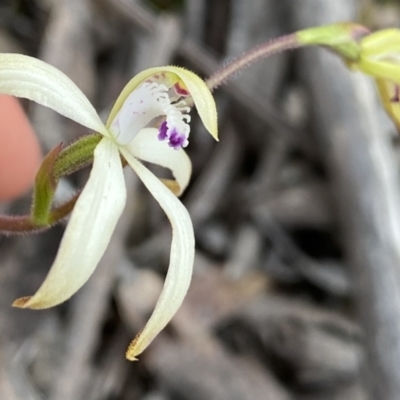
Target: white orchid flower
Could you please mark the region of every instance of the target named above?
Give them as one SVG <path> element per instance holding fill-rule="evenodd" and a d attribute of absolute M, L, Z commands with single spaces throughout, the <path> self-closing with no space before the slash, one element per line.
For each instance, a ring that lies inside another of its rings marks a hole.
<path fill-rule="evenodd" d="M 171 222 L 173 234 L 170 257 L 170 264 L 164 287 L 152 315 L 144 328 L 133 341 L 127 352 L 127 359 L 134 360 L 167 324 L 179 308 L 190 284 L 194 255 L 194 237 L 192 224 L 188 212 L 174 194 L 180 195 L 187 185 L 191 174 L 191 163 L 183 148 L 188 142 L 190 116 L 184 98 L 191 96 L 206 129 L 217 139 L 217 123 L 215 103 L 207 86 L 198 76 L 182 68 L 169 66 L 149 69 L 140 73 L 129 82 L 118 98 L 105 125 L 81 90 L 63 73 L 42 61 L 27 56 L 15 54 L 0 54 L 0 93 L 26 98 L 48 107 L 94 131 L 104 136 L 95 149 L 93 165 L 89 178 L 76 203 L 67 226 L 55 260 L 44 282 L 33 296 L 20 298 L 13 303 L 15 307 L 41 309 L 55 306 L 69 299 L 90 277 L 106 249 L 126 201 L 126 190 L 120 156 L 122 155 L 163 209 Z M 162 182 L 138 160 L 154 163 L 170 169 L 177 182 Z"/>

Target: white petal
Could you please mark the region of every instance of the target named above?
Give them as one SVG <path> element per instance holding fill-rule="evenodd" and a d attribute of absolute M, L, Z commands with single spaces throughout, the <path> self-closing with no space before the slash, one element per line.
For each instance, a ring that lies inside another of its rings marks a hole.
<path fill-rule="evenodd" d="M 88 128 L 107 136 L 109 135 L 107 130 L 89 101 L 79 88 L 64 74 L 54 67 L 40 60 L 27 56 L 19 54 L 0 54 L 0 93 L 29 99 L 50 108 Z"/>
<path fill-rule="evenodd" d="M 163 289 L 152 315 L 144 328 L 135 338 L 128 348 L 126 355 L 128 359 L 133 360 L 146 348 L 157 335 L 168 323 L 174 315 L 180 306 L 187 292 L 191 280 L 194 257 L 194 233 L 190 217 L 186 209 L 182 204 L 152 173 L 130 154 L 126 148 L 120 148 L 122 154 L 166 213 L 172 225 L 172 240 L 170 258 L 170 264 Z"/>
<path fill-rule="evenodd" d="M 46 279 L 33 297 L 17 299 L 14 305 L 19 307 L 40 309 L 54 306 L 68 299 L 83 286 L 93 272 L 106 249 L 117 222 L 123 210 L 126 200 L 126 190 L 122 167 L 117 147 L 110 139 L 104 138 L 95 149 L 93 167 L 89 178 L 75 206 L 60 245 L 55 261 Z"/>
<path fill-rule="evenodd" d="M 126 146 L 131 154 L 135 157 L 144 161 L 156 164 L 166 168 L 170 169 L 179 187 L 175 188 L 174 193 L 179 196 L 184 191 L 188 184 L 190 179 L 192 169 L 191 162 L 189 158 L 183 149 L 175 150 L 167 145 L 165 141 L 160 141 L 158 138 L 158 130 L 154 128 L 147 128 L 140 131 L 130 144 Z M 163 181 L 172 190 L 174 186 L 170 181 Z"/>

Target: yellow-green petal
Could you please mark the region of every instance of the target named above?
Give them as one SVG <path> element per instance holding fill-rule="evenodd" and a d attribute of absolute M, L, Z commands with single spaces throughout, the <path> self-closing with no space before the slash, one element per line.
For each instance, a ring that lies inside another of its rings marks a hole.
<path fill-rule="evenodd" d="M 372 59 L 362 58 L 357 65 L 353 65 L 356 69 L 366 74 L 374 77 L 391 81 L 400 84 L 400 64 L 384 61 L 376 61 Z"/>
<path fill-rule="evenodd" d="M 385 29 L 373 33 L 367 36 L 362 39 L 361 44 L 362 49 L 361 56 L 363 58 L 371 58 L 380 59 L 389 57 L 390 58 L 397 58 L 399 61 L 400 51 L 400 29 Z"/>
<path fill-rule="evenodd" d="M 396 97 L 396 93 L 398 90 L 398 85 L 392 82 L 385 80 L 381 79 L 377 79 L 376 81 L 381 100 L 385 108 L 385 109 L 389 116 L 395 124 L 398 130 L 400 131 L 400 102 L 392 100 Z"/>

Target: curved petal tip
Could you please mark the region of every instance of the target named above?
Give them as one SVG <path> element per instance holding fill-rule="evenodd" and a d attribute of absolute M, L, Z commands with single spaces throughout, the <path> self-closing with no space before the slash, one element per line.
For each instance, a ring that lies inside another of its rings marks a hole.
<path fill-rule="evenodd" d="M 138 359 L 136 356 L 141 352 L 137 350 L 137 344 L 141 335 L 142 335 L 143 330 L 141 330 L 130 343 L 126 352 L 126 358 L 130 361 L 138 361 Z"/>
<path fill-rule="evenodd" d="M 191 96 L 196 107 L 199 115 L 205 127 L 214 139 L 218 141 L 217 113 L 216 106 L 212 93 L 204 81 L 194 73 L 184 68 L 178 67 L 171 66 L 167 67 L 162 67 L 167 71 L 176 74 L 186 87 Z"/>
<path fill-rule="evenodd" d="M 149 320 L 141 332 L 137 335 L 128 348 L 126 355 L 127 359 L 134 361 L 138 355 L 142 353 L 159 333 L 170 321 L 180 307 L 189 287 L 191 279 L 194 259 L 194 235 L 193 228 L 189 214 L 182 204 L 167 187 L 162 184 L 152 173 L 129 153 L 126 148 L 121 148 L 121 153 L 165 212 L 172 226 L 172 239 L 170 257 L 170 263 L 163 288 L 154 310 Z"/>
<path fill-rule="evenodd" d="M 19 298 L 15 300 L 12 304 L 13 307 L 20 308 L 30 308 L 29 306 L 29 302 L 32 296 L 26 296 Z"/>

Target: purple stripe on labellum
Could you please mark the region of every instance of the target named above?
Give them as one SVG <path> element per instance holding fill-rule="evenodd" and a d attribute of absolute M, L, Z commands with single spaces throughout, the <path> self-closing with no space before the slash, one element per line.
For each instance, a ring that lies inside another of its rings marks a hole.
<path fill-rule="evenodd" d="M 167 131 L 168 131 L 167 122 L 165 121 L 163 122 L 162 122 L 159 128 L 158 137 L 159 140 L 162 141 L 167 139 L 168 138 Z"/>

